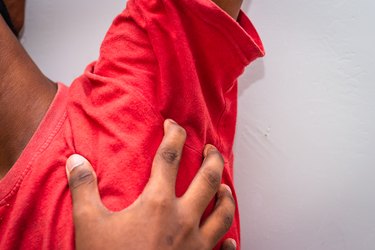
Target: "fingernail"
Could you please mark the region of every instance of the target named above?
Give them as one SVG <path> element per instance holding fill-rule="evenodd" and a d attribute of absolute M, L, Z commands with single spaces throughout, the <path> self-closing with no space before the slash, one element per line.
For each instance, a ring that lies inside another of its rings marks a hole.
<path fill-rule="evenodd" d="M 214 145 L 208 144 L 205 146 L 204 153 L 205 158 L 209 153 L 214 151 L 217 150 L 216 147 L 212 146 Z"/>
<path fill-rule="evenodd" d="M 177 124 L 174 120 L 170 119 L 166 119 L 164 122 L 164 132 L 166 133 L 172 124 L 173 125 L 177 125 Z"/>
<path fill-rule="evenodd" d="M 230 194 L 232 194 L 232 190 L 231 189 L 228 185 L 224 184 L 224 186 Z"/>
<path fill-rule="evenodd" d="M 168 121 L 174 124 L 177 124 L 174 120 L 170 119 L 168 119 Z"/>
<path fill-rule="evenodd" d="M 231 239 L 229 240 L 234 247 L 235 249 L 237 246 L 237 244 L 235 240 L 233 239 Z"/>
<path fill-rule="evenodd" d="M 70 172 L 74 169 L 83 165 L 84 164 L 86 159 L 80 155 L 76 154 L 75 154 L 71 156 L 70 156 L 67 162 L 66 169 L 67 167 L 68 172 Z"/>

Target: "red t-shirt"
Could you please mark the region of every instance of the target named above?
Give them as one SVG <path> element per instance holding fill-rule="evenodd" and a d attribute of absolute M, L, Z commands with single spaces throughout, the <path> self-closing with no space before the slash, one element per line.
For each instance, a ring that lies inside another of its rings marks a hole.
<path fill-rule="evenodd" d="M 44 119 L 20 157 L 10 171 L 0 182 L 0 249 L 71 249 L 74 245 L 71 199 L 65 172 L 66 158 L 75 152 L 81 154 L 91 161 L 97 173 L 101 196 L 105 205 L 112 210 L 121 210 L 133 202 L 142 191 L 149 177 L 152 160 L 163 136 L 163 120 L 171 117 L 185 128 L 188 135 L 178 176 L 177 195 L 182 195 L 201 165 L 203 146 L 208 143 L 216 145 L 225 157 L 224 182 L 233 188 L 233 160 L 232 147 L 235 129 L 237 102 L 237 78 L 251 61 L 263 54 L 262 44 L 254 28 L 243 12 L 236 22 L 209 0 L 130 0 L 125 11 L 115 19 L 103 42 L 99 59 L 88 66 L 84 74 L 75 80 L 70 89 L 60 84 L 57 94 Z M 227 235 L 239 241 L 239 216 L 237 211 L 234 223 Z"/>

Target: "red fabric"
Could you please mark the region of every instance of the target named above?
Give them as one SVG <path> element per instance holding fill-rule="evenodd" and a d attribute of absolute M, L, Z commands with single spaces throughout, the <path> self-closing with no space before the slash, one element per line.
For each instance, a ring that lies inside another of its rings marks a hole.
<path fill-rule="evenodd" d="M 165 118 L 173 118 L 186 129 L 188 136 L 178 177 L 177 194 L 182 195 L 201 165 L 203 146 L 208 143 L 216 145 L 223 154 L 226 162 L 223 181 L 233 188 L 233 161 L 232 146 L 234 137 L 237 105 L 237 86 L 236 79 L 250 62 L 264 53 L 258 34 L 242 12 L 237 23 L 209 0 L 137 0 L 130 0 L 125 11 L 116 18 L 103 43 L 98 61 L 88 66 L 84 74 L 75 81 L 69 89 L 60 83 L 58 93 L 43 121 L 19 159 L 10 171 L 0 182 L 0 249 L 71 249 L 74 243 L 70 196 L 65 173 L 65 161 L 72 153 L 79 153 L 88 158 L 96 169 L 102 199 L 109 209 L 120 210 L 132 203 L 141 192 L 149 177 L 152 160 L 163 134 L 162 124 Z M 239 216 L 237 211 L 234 223 L 227 236 L 235 238 L 239 243 Z"/>

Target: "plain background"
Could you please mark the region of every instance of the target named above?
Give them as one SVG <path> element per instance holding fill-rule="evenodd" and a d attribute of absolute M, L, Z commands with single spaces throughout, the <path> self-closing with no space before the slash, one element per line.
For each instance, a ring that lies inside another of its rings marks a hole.
<path fill-rule="evenodd" d="M 250 66 L 240 80 L 238 128 L 235 149 L 235 176 L 242 220 L 242 247 L 246 250 L 370 250 L 375 249 L 375 51 L 375 2 L 368 0 L 349 1 L 345 0 L 290 0 L 286 1 L 268 0 L 245 0 L 243 8 L 249 15 L 258 29 L 267 51 L 267 56 Z M 103 0 L 28 0 L 25 32 L 22 41 L 36 62 L 51 79 L 69 83 L 84 70 L 85 65 L 96 58 L 101 41 L 114 16 L 125 6 L 125 1 Z"/>

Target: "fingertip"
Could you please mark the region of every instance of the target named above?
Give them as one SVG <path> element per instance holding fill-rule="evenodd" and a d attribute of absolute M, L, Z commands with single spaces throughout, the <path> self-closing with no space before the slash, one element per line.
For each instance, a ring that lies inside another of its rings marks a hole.
<path fill-rule="evenodd" d="M 235 250 L 237 247 L 237 242 L 233 239 L 229 239 L 228 241 L 230 245 L 232 245 L 234 248 Z"/>
<path fill-rule="evenodd" d="M 66 168 L 68 175 L 73 171 L 73 169 L 77 168 L 83 165 L 84 165 L 85 161 L 86 162 L 88 161 L 82 156 L 78 154 L 72 154 L 68 159 L 66 163 Z"/>
<path fill-rule="evenodd" d="M 167 122 L 171 124 L 177 124 L 177 122 L 172 119 L 166 119 Z"/>
<path fill-rule="evenodd" d="M 228 185 L 224 184 L 221 185 L 228 191 L 226 192 L 230 193 L 232 196 L 232 191 L 230 187 Z"/>
<path fill-rule="evenodd" d="M 171 135 L 176 135 L 180 136 L 180 140 L 181 138 L 184 142 L 185 141 L 187 134 L 185 129 L 176 122 L 174 120 L 170 119 L 166 119 L 164 123 L 164 135 L 170 134 Z"/>
<path fill-rule="evenodd" d="M 227 185 L 222 183 L 217 194 L 217 196 L 216 207 L 220 205 L 223 201 L 230 201 L 231 207 L 232 205 L 234 210 L 236 205 L 231 188 Z"/>
<path fill-rule="evenodd" d="M 164 131 L 166 132 L 169 126 L 178 125 L 177 122 L 173 121 L 175 120 L 170 119 L 166 119 L 164 122 Z"/>
<path fill-rule="evenodd" d="M 210 152 L 217 151 L 217 148 L 211 144 L 207 144 L 206 146 L 205 144 L 204 153 L 204 157 L 208 157 L 207 156 Z"/>
<path fill-rule="evenodd" d="M 78 154 L 73 154 L 67 159 L 66 166 L 66 170 L 69 187 L 73 196 L 73 200 L 77 200 L 77 197 L 83 197 L 89 195 L 93 195 L 91 194 L 97 195 L 97 187 L 96 174 L 90 162 L 84 157 Z"/>
<path fill-rule="evenodd" d="M 237 243 L 234 239 L 230 238 L 228 239 L 226 239 L 223 243 L 221 250 L 236 250 L 237 248 Z"/>

